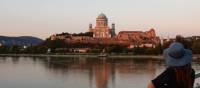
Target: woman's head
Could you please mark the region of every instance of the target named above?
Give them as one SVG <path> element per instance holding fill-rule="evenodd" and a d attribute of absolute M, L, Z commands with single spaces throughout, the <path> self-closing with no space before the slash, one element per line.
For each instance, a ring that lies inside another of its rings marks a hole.
<path fill-rule="evenodd" d="M 169 67 L 173 67 L 175 70 L 175 75 L 178 88 L 192 88 L 193 84 L 192 80 L 193 80 L 191 76 L 192 74 L 191 62 L 192 60 L 192 51 L 188 49 L 185 49 L 183 45 L 181 43 L 175 42 L 173 43 L 168 47 L 170 48 L 165 49 L 163 54 L 164 56 L 165 61 L 166 59 L 166 63 Z"/>
<path fill-rule="evenodd" d="M 192 51 L 188 49 L 185 49 L 183 45 L 181 43 L 176 42 L 172 43 L 169 47 L 170 48 L 165 49 L 163 53 L 164 57 L 165 60 L 167 65 L 170 66 L 183 66 L 187 64 L 191 63 L 192 59 Z"/>

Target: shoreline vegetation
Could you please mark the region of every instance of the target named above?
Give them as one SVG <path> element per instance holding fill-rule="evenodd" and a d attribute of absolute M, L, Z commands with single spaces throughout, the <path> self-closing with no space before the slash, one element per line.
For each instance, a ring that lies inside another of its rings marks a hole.
<path fill-rule="evenodd" d="M 21 56 L 54 56 L 77 57 L 81 56 L 86 57 L 96 57 L 102 53 L 108 54 L 109 57 L 114 57 L 119 58 L 119 57 L 123 58 L 127 57 L 128 58 L 142 58 L 159 58 L 163 57 L 158 55 L 162 55 L 163 51 L 167 48 L 168 48 L 171 43 L 175 42 L 179 42 L 183 44 L 186 49 L 188 49 L 192 50 L 193 54 L 198 56 L 194 56 L 194 58 L 200 58 L 198 55 L 200 55 L 200 37 L 197 37 L 185 38 L 180 35 L 175 38 L 176 39 L 171 39 L 161 42 L 160 43 L 156 45 L 151 47 L 141 46 L 137 46 L 123 45 L 118 44 L 116 45 L 112 45 L 104 43 L 95 44 L 85 43 L 80 42 L 74 43 L 67 42 L 64 40 L 51 40 L 48 38 L 43 42 L 42 43 L 37 45 L 25 46 L 15 45 L 11 46 L 1 45 L 0 48 L 0 54 L 3 55 L 9 55 L 14 56 L 12 55 Z"/>
<path fill-rule="evenodd" d="M 144 60 L 148 59 L 153 60 L 164 60 L 162 55 L 138 55 L 122 54 L 123 53 L 119 54 L 110 54 L 106 57 L 98 57 L 99 54 L 95 53 L 68 53 L 66 54 L 0 54 L 0 57 L 75 57 L 79 58 L 77 57 L 90 58 L 103 58 L 101 59 L 107 58 L 111 58 L 115 59 L 122 58 L 126 59 L 127 58 L 140 59 L 144 59 Z M 193 61 L 200 61 L 200 54 L 196 54 L 194 55 L 193 56 Z"/>

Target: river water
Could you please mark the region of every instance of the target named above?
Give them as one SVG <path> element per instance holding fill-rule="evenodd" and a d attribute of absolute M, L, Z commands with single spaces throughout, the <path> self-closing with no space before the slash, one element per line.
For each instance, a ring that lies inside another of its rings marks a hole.
<path fill-rule="evenodd" d="M 158 75 L 164 70 L 166 66 L 163 60 L 155 60 L 138 58 L 133 59 L 129 58 L 87 58 L 82 57 L 78 58 L 60 57 L 7 57 L 0 57 L 0 88 L 146 88 L 148 82 L 152 79 Z M 200 62 L 193 62 L 193 67 L 196 72 L 200 72 Z M 196 82 L 200 83 L 199 79 L 197 79 Z"/>

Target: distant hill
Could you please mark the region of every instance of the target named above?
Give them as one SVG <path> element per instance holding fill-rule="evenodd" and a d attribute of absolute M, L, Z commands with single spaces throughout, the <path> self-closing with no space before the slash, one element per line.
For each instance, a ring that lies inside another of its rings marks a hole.
<path fill-rule="evenodd" d="M 43 40 L 39 38 L 30 36 L 25 36 L 15 37 L 1 36 L 0 37 L 0 43 L 4 45 L 10 46 L 15 45 L 28 45 L 28 46 L 32 45 L 36 45 L 41 43 L 42 41 L 43 43 Z"/>

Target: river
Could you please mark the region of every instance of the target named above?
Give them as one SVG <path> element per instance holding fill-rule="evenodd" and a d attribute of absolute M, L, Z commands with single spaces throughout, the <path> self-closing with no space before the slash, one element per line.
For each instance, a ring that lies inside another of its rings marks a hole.
<path fill-rule="evenodd" d="M 0 57 L 0 88 L 146 88 L 148 82 L 154 78 L 162 72 L 166 67 L 164 60 L 154 60 L 146 58 L 147 59 L 136 58 L 138 59 L 128 58 L 95 58 L 73 57 L 75 58 L 63 57 Z M 200 62 L 193 62 L 192 65 L 196 72 L 200 72 Z M 199 78 L 195 82 L 200 83 Z"/>

